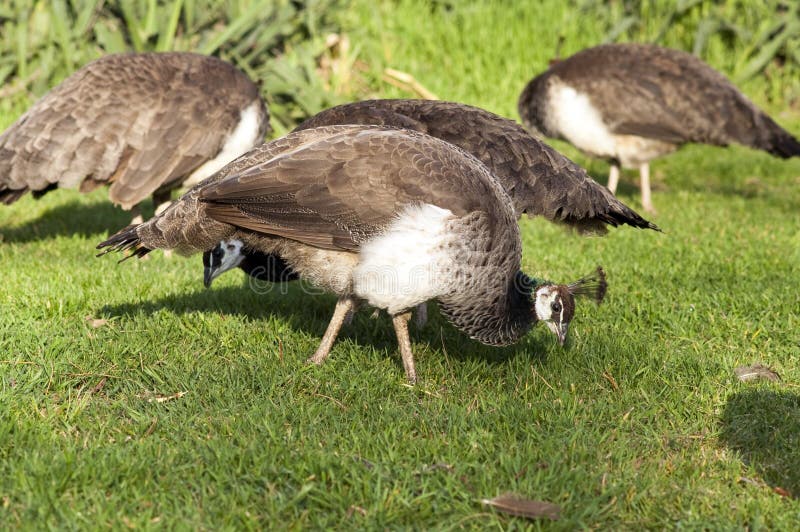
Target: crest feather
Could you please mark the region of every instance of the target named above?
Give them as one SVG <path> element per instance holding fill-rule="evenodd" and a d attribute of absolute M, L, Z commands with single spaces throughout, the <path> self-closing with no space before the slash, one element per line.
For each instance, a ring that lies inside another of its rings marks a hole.
<path fill-rule="evenodd" d="M 567 288 L 573 296 L 579 296 L 591 298 L 598 304 L 602 303 L 607 290 L 607 285 L 605 273 L 602 267 L 598 266 L 595 272 L 588 276 L 582 278 L 568 285 Z"/>

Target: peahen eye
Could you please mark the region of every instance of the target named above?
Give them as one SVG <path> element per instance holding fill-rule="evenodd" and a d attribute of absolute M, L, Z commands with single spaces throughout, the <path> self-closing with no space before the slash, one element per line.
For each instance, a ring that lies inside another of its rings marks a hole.
<path fill-rule="evenodd" d="M 554 302 L 551 306 L 552 311 L 558 313 L 561 311 L 562 307 L 560 303 L 556 302 Z"/>

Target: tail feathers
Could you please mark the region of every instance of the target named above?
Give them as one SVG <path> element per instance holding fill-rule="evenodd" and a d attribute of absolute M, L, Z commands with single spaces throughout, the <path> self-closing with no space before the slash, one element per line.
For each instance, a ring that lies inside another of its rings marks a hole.
<path fill-rule="evenodd" d="M 595 211 L 592 215 L 581 219 L 570 217 L 564 218 L 564 221 L 570 224 L 581 233 L 602 235 L 607 232 L 607 226 L 617 227 L 626 225 L 640 229 L 649 229 L 659 232 L 663 232 L 658 226 L 642 217 L 636 212 L 614 197 L 610 196 L 607 207 L 602 210 Z"/>
<path fill-rule="evenodd" d="M 33 197 L 37 200 L 49 192 L 58 188 L 59 188 L 58 183 L 49 183 L 47 186 L 41 189 L 32 191 L 27 187 L 16 189 L 9 188 L 5 186 L 0 185 L 0 202 L 9 205 L 17 201 L 24 195 L 31 191 Z"/>
<path fill-rule="evenodd" d="M 9 205 L 15 202 L 28 192 L 28 188 L 17 189 L 13 189 L 0 187 L 0 202 L 6 205 Z"/>
<path fill-rule="evenodd" d="M 794 137 L 789 133 L 778 126 L 776 130 L 770 139 L 768 147 L 765 149 L 771 154 L 783 158 L 787 158 L 800 156 L 800 141 Z"/>
<path fill-rule="evenodd" d="M 615 227 L 622 225 L 627 225 L 641 229 L 650 229 L 659 232 L 663 231 L 656 225 L 642 217 L 637 213 L 623 204 L 620 203 L 619 207 L 603 214 L 602 218 L 606 223 Z"/>
<path fill-rule="evenodd" d="M 97 255 L 98 257 L 111 252 L 121 252 L 131 250 L 130 254 L 119 261 L 121 262 L 135 256 L 140 258 L 152 251 L 150 248 L 143 246 L 137 232 L 140 224 L 132 224 L 121 230 L 103 242 L 97 245 L 96 249 L 106 249 Z"/>
<path fill-rule="evenodd" d="M 591 217 L 579 218 L 571 216 L 567 216 L 563 218 L 557 217 L 553 221 L 563 224 L 583 235 L 605 236 L 608 232 L 608 226 L 615 227 L 619 227 L 625 225 L 641 229 L 649 229 L 659 232 L 663 232 L 658 226 L 643 218 L 634 211 L 628 208 L 623 204 L 621 209 L 616 209 L 612 208 L 605 212 L 597 212 Z"/>

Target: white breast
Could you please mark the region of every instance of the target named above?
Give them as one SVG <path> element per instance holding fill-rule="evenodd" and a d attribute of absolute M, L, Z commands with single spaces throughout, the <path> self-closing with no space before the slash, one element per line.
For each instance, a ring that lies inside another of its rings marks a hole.
<path fill-rule="evenodd" d="M 208 161 L 194 171 L 182 184 L 186 187 L 190 187 L 200 182 L 214 174 L 230 162 L 251 149 L 263 141 L 259 134 L 260 101 L 256 100 L 242 111 L 240 121 L 232 133 L 228 136 L 222 149 L 216 157 Z"/>
<path fill-rule="evenodd" d="M 454 218 L 450 211 L 429 204 L 410 206 L 401 213 L 384 234 L 362 244 L 359 255 L 359 263 L 353 271 L 353 289 L 355 294 L 377 308 L 385 309 L 392 314 L 411 308 L 421 303 L 450 292 L 453 281 L 454 262 L 448 250 L 457 238 L 448 228 L 448 222 Z"/>
<path fill-rule="evenodd" d="M 577 92 L 574 88 L 559 82 L 554 82 L 550 87 L 548 93 L 548 114 L 547 119 L 549 128 L 559 131 L 563 138 L 581 150 L 590 155 L 603 158 L 616 157 L 616 144 L 614 136 L 603 121 L 600 113 L 592 104 L 587 95 Z"/>

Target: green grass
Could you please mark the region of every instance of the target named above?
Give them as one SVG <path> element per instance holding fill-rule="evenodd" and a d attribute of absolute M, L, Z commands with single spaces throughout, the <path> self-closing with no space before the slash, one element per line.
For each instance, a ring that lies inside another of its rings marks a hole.
<path fill-rule="evenodd" d="M 622 228 L 603 238 L 579 238 L 541 220 L 522 220 L 525 271 L 558 281 L 571 281 L 602 263 L 609 276 L 610 290 L 604 305 L 581 304 L 565 349 L 541 326 L 517 346 L 503 350 L 481 346 L 451 328 L 435 311 L 426 330 L 412 332 L 420 384 L 407 387 L 388 318 L 361 313 L 344 331 L 328 362 L 319 368 L 303 364 L 323 333 L 334 304 L 333 297 L 304 295 L 296 286 L 259 295 L 236 273 L 222 277 L 206 292 L 199 258 L 153 256 L 138 262 L 93 257 L 95 244 L 130 220 L 128 214 L 109 205 L 102 190 L 86 196 L 64 190 L 0 210 L 0 528 L 407 528 L 796 529 L 800 519 L 800 501 L 775 493 L 778 487 L 800 496 L 800 219 L 800 161 L 779 161 L 748 149 L 693 146 L 654 163 L 656 218 L 665 234 Z M 556 1 L 545 3 L 538 15 L 502 2 L 420 17 L 409 0 L 372 8 L 365 0 L 343 15 L 343 25 L 366 68 L 364 95 L 408 96 L 379 80 L 385 65 L 409 72 L 441 97 L 473 103 L 514 118 L 517 92 L 553 52 L 558 31 L 566 32 L 565 53 L 600 39 L 590 20 L 573 17 Z M 493 513 L 478 501 L 508 491 L 555 502 L 564 508 L 559 522 L 533 522 Z M 800 132 L 800 114 L 766 97 L 768 81 L 753 79 L 744 89 L 795 133 Z M 780 383 L 739 384 L 732 368 L 758 362 L 774 367 L 783 379 Z M 608 168 L 557 144 L 603 181 Z M 12 102 L 1 102 L 3 126 L 25 109 Z M 620 197 L 638 207 L 638 194 L 629 174 Z"/>

